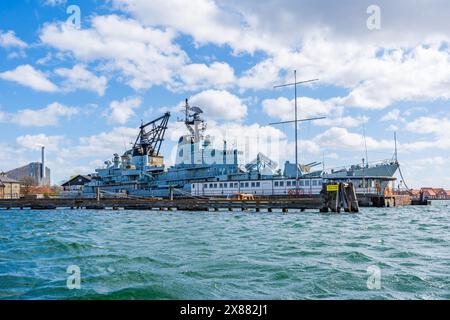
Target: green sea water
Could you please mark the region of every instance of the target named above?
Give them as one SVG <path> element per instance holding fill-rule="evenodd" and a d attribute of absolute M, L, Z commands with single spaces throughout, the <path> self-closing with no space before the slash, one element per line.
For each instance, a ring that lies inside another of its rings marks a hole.
<path fill-rule="evenodd" d="M 430 207 L 364 208 L 360 214 L 323 214 L 312 211 L 283 213 L 227 212 L 191 212 L 56 210 L 42 211 L 20 210 L 0 210 L 0 299 L 450 299 L 450 202 L 434 202 Z M 79 289 L 68 289 L 68 266 L 79 266 L 81 280 Z M 368 279 L 374 275 L 373 269 L 379 270 L 379 287 L 368 286 Z"/>

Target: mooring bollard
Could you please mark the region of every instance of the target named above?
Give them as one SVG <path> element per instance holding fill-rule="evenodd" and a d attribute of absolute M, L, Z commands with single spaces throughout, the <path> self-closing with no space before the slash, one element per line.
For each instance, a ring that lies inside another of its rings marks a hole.
<path fill-rule="evenodd" d="M 328 210 L 339 213 L 343 208 L 345 212 L 359 212 L 359 207 L 354 186 L 352 183 L 333 183 L 331 184 L 324 184 L 321 194 L 322 194 L 324 201 L 323 208 L 319 211 L 324 212 L 328 212 Z"/>

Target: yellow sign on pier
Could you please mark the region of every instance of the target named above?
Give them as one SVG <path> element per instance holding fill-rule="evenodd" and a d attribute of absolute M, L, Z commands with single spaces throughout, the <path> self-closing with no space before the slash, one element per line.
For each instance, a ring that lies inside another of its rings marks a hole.
<path fill-rule="evenodd" d="M 329 192 L 338 191 L 339 189 L 339 185 L 337 184 L 335 185 L 327 185 L 327 191 Z"/>

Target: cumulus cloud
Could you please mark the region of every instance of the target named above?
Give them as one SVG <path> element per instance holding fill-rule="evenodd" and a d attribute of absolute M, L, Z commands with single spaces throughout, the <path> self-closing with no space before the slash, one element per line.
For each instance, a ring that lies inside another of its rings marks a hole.
<path fill-rule="evenodd" d="M 23 135 L 16 138 L 16 142 L 18 146 L 33 150 L 40 150 L 41 146 L 45 146 L 47 151 L 55 151 L 59 150 L 61 142 L 65 141 L 64 140 L 64 136 L 58 135 L 49 136 L 45 134 L 30 135 L 26 134 L 28 135 Z"/>
<path fill-rule="evenodd" d="M 201 44 L 213 43 L 218 45 L 227 44 L 231 46 L 236 52 L 253 52 L 263 47 L 269 49 L 276 45 L 266 41 L 275 39 L 269 39 L 262 34 L 254 32 L 252 29 L 246 27 L 247 22 L 237 11 L 232 8 L 227 11 L 227 3 L 224 2 L 219 5 L 216 1 L 210 0 L 195 0 L 187 2 L 182 0 L 156 0 L 152 1 L 140 0 L 114 0 L 113 2 L 117 8 L 127 12 L 146 25 L 164 25 L 186 34 L 191 35 L 196 43 Z"/>
<path fill-rule="evenodd" d="M 57 86 L 47 79 L 47 75 L 41 72 L 30 65 L 22 65 L 11 71 L 7 71 L 0 74 L 0 78 L 5 80 L 12 81 L 31 88 L 37 91 L 51 92 L 55 92 L 58 90 Z"/>
<path fill-rule="evenodd" d="M 63 159 L 75 157 L 76 158 L 81 158 L 110 159 L 114 153 L 121 153 L 130 148 L 129 142 L 134 141 L 138 132 L 136 128 L 116 127 L 110 130 L 89 136 L 82 136 L 78 139 L 77 144 L 62 150 L 60 155 Z"/>
<path fill-rule="evenodd" d="M 193 106 L 199 106 L 204 111 L 207 118 L 225 120 L 225 121 L 232 120 L 241 120 L 247 116 L 247 107 L 240 98 L 224 90 L 206 90 L 195 95 L 190 98 L 190 104 Z"/>
<path fill-rule="evenodd" d="M 442 0 L 435 0 L 431 10 L 429 3 L 418 3 L 412 6 L 405 1 L 381 1 L 377 3 L 382 9 L 383 21 L 390 25 L 372 33 L 366 26 L 368 3 L 363 1 L 356 4 L 347 1 L 334 4 L 319 0 L 312 4 L 301 1 L 285 1 L 281 7 L 277 1 L 267 1 L 260 3 L 253 1 L 224 1 L 198 0 L 188 4 L 178 0 L 167 1 L 115 0 L 116 6 L 129 13 L 146 25 L 167 25 L 192 36 L 196 42 L 202 44 L 211 43 L 230 46 L 233 50 L 253 53 L 256 49 L 267 53 L 268 57 L 243 73 L 237 82 L 242 89 L 265 89 L 277 82 L 287 70 L 299 69 L 304 78 L 319 77 L 322 83 L 348 89 L 349 95 L 341 97 L 341 103 L 348 106 L 372 109 L 383 109 L 398 101 L 449 99 L 447 84 L 450 78 L 450 64 L 448 45 L 450 24 L 440 8 L 446 6 Z M 202 23 L 197 23 L 199 12 L 202 17 Z M 183 10 L 170 10 L 173 6 Z"/>
<path fill-rule="evenodd" d="M 73 91 L 77 89 L 83 89 L 90 90 L 98 93 L 98 95 L 103 96 L 105 92 L 107 85 L 107 80 L 105 76 L 97 76 L 88 70 L 87 70 L 85 66 L 80 64 L 76 64 L 72 69 L 64 68 L 59 68 L 55 70 L 55 73 L 60 76 L 65 78 L 63 85 L 64 89 L 68 91 Z"/>
<path fill-rule="evenodd" d="M 210 65 L 202 64 L 190 64 L 185 66 L 181 69 L 179 77 L 181 81 L 180 89 L 189 90 L 197 90 L 207 88 L 225 88 L 234 85 L 235 79 L 234 71 L 229 64 L 222 62 L 215 62 Z"/>
<path fill-rule="evenodd" d="M 187 60 L 186 54 L 174 43 L 175 33 L 169 30 L 164 31 L 156 28 L 142 26 L 137 21 L 113 15 L 97 16 L 92 18 L 91 27 L 84 29 L 75 29 L 64 23 L 53 23 L 45 25 L 41 31 L 40 38 L 43 43 L 62 51 L 71 53 L 75 58 L 85 62 L 97 61 L 103 63 L 105 71 L 120 71 L 126 83 L 134 89 L 147 89 L 153 86 L 170 82 L 174 76 L 175 71 L 182 67 Z"/>
<path fill-rule="evenodd" d="M 366 137 L 364 140 L 364 136 L 360 134 L 349 132 L 347 129 L 338 127 L 333 127 L 316 136 L 313 141 L 319 144 L 323 148 L 328 148 L 338 150 L 350 150 L 357 151 L 364 150 L 365 144 L 365 139 L 367 144 L 367 148 L 371 150 L 393 150 L 393 142 L 389 140 L 378 140 L 371 137 Z"/>
<path fill-rule="evenodd" d="M 398 109 L 394 109 L 390 111 L 380 119 L 380 120 L 384 122 L 387 121 L 398 121 L 402 122 L 404 121 L 404 117 L 403 119 L 400 114 L 400 110 Z"/>
<path fill-rule="evenodd" d="M 42 109 L 25 109 L 19 110 L 15 113 L 7 115 L 12 122 L 22 126 L 30 127 L 33 126 L 39 127 L 50 126 L 54 126 L 58 124 L 60 118 L 68 118 L 79 113 L 79 109 L 74 107 L 69 107 L 59 103 L 55 102 Z"/>
<path fill-rule="evenodd" d="M 67 2 L 67 0 L 45 0 L 44 5 L 50 6 L 54 7 L 55 6 L 65 5 Z"/>
<path fill-rule="evenodd" d="M 4 31 L 0 30 L 0 47 L 7 48 L 15 48 L 24 49 L 28 47 L 27 43 L 23 41 L 16 36 L 14 31 L 10 30 L 8 31 Z"/>
<path fill-rule="evenodd" d="M 354 42 L 345 39 L 337 40 L 319 32 L 305 37 L 299 50 L 291 49 L 281 50 L 270 57 L 258 63 L 244 74 L 239 80 L 240 86 L 245 89 L 262 89 L 280 81 L 291 81 L 289 72 L 289 78 L 280 79 L 280 75 L 294 69 L 301 70 L 301 79 L 320 78 L 316 85 L 330 85 L 346 89 L 350 92 L 345 96 L 339 97 L 341 105 L 370 109 L 383 109 L 399 101 L 413 101 L 443 99 L 450 99 L 447 88 L 450 77 L 450 51 L 442 48 L 445 42 L 434 45 L 426 42 L 413 47 L 402 48 L 381 47 Z M 413 74 L 415 76 L 404 76 Z"/>
<path fill-rule="evenodd" d="M 420 117 L 406 124 L 405 130 L 421 135 L 427 136 L 428 139 L 418 139 L 415 141 L 401 144 L 400 148 L 406 152 L 413 152 L 429 150 L 443 150 L 447 151 L 450 150 L 450 119 L 446 118 L 424 117 Z"/>
<path fill-rule="evenodd" d="M 129 118 L 135 115 L 134 110 L 135 109 L 140 107 L 142 102 L 141 98 L 137 97 L 129 97 L 119 101 L 112 101 L 109 106 L 109 112 L 107 116 L 108 122 L 110 123 L 123 124 L 127 122 Z"/>
<path fill-rule="evenodd" d="M 280 97 L 276 99 L 267 99 L 262 101 L 263 111 L 268 115 L 272 117 L 283 121 L 287 121 L 294 120 L 295 112 L 295 103 L 294 99 L 290 100 L 284 97 Z M 302 97 L 297 99 L 298 103 L 297 109 L 299 118 L 304 118 L 328 114 L 335 108 L 335 104 L 331 101 L 323 101 L 318 99 L 314 99 L 306 97 Z"/>

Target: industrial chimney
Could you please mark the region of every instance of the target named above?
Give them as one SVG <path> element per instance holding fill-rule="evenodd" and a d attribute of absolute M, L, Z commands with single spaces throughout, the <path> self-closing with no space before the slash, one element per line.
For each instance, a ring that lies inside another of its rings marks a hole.
<path fill-rule="evenodd" d="M 44 181 L 43 181 L 45 177 L 45 146 L 42 146 L 41 149 L 41 175 L 42 183 L 44 183 Z"/>

